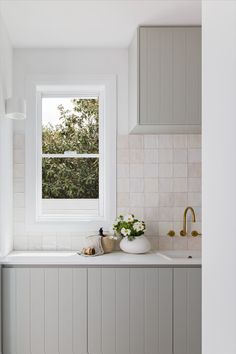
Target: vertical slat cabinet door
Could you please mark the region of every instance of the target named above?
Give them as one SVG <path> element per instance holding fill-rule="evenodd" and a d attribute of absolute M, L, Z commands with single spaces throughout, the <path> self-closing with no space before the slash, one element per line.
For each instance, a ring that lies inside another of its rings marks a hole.
<path fill-rule="evenodd" d="M 30 333 L 30 312 L 31 308 L 30 303 L 31 298 L 30 297 L 30 268 L 15 268 L 16 276 L 16 342 L 17 354 L 31 354 Z"/>
<path fill-rule="evenodd" d="M 146 325 L 144 320 L 145 316 L 145 271 L 147 271 L 143 268 L 131 268 L 130 271 L 130 353 L 135 354 L 141 354 L 145 353 L 145 325 Z"/>
<path fill-rule="evenodd" d="M 129 273 L 129 269 L 106 268 L 94 269 L 88 269 L 88 349 L 89 354 L 96 354 L 100 353 L 105 354 L 115 353 L 118 354 L 129 353 Z"/>
<path fill-rule="evenodd" d="M 139 84 L 138 82 L 139 88 L 139 103 L 138 101 L 139 109 L 139 123 L 142 124 L 148 124 L 149 122 L 148 107 L 149 100 L 148 102 L 148 91 L 149 72 L 148 67 L 149 61 L 148 48 L 149 34 L 150 30 L 145 28 L 141 28 L 139 31 L 139 54 L 138 52 L 139 58 Z M 156 91 L 159 92 L 159 90 Z"/>
<path fill-rule="evenodd" d="M 59 268 L 58 289 L 58 317 L 59 323 L 58 327 L 59 337 L 59 354 L 82 354 L 87 353 L 87 280 L 86 269 L 66 268 Z"/>
<path fill-rule="evenodd" d="M 158 346 L 159 350 L 158 354 L 172 354 L 173 345 L 172 347 L 173 339 L 172 331 L 173 321 L 173 310 L 172 306 L 173 300 L 173 270 L 169 268 L 160 268 L 158 272 L 159 272 L 158 292 L 159 292 L 158 310 L 159 332 L 159 341 Z"/>
<path fill-rule="evenodd" d="M 188 269 L 176 268 L 174 271 L 174 292 L 173 290 L 174 298 L 173 304 L 174 306 L 174 354 L 188 354 L 187 343 L 188 332 L 187 313 L 187 277 Z"/>
<path fill-rule="evenodd" d="M 172 270 L 163 268 L 149 268 L 135 268 L 130 270 L 130 353 L 133 354 L 137 353 L 144 354 L 172 354 Z"/>
<path fill-rule="evenodd" d="M 105 354 L 116 353 L 116 277 L 116 270 L 113 268 L 105 268 L 103 269 L 89 269 L 88 272 L 88 323 L 88 340 L 89 354 L 96 354 L 100 353 Z"/>
<path fill-rule="evenodd" d="M 101 300 L 102 312 L 102 324 L 101 322 L 102 330 L 102 353 L 105 354 L 116 353 L 116 292 L 116 287 L 115 283 L 116 279 L 116 270 L 113 268 L 104 268 L 102 271 L 102 296 Z"/>
<path fill-rule="evenodd" d="M 59 354 L 59 339 L 58 330 L 59 326 L 58 311 L 59 306 L 58 297 L 58 289 L 59 283 L 58 279 L 59 275 L 59 271 L 58 268 L 46 268 L 45 271 L 45 354 Z"/>
<path fill-rule="evenodd" d="M 101 306 L 102 300 L 102 268 L 92 268 L 88 270 L 88 354 L 102 354 L 102 310 Z"/>
<path fill-rule="evenodd" d="M 139 115 L 138 108 L 139 103 L 138 94 L 138 57 L 137 53 L 138 49 L 138 33 L 136 32 L 134 37 L 129 47 L 128 54 L 128 80 L 129 84 L 128 87 L 129 103 L 128 107 L 129 119 L 129 126 L 130 128 L 134 127 L 137 123 L 138 115 Z"/>
<path fill-rule="evenodd" d="M 16 296 L 16 287 L 15 268 L 3 268 L 2 294 L 3 298 L 3 318 L 2 322 L 3 326 L 2 332 L 3 334 L 3 354 L 13 354 L 17 353 L 16 346 Z"/>
<path fill-rule="evenodd" d="M 140 98 L 139 102 L 140 112 L 140 124 L 158 124 L 158 120 L 160 119 L 161 107 L 161 69 L 161 30 L 154 28 L 140 28 L 139 36 L 139 64 L 140 68 L 139 73 L 139 94 Z"/>
<path fill-rule="evenodd" d="M 144 125 L 163 125 L 162 129 L 166 129 L 166 132 L 173 131 L 182 125 L 191 131 L 191 125 L 201 125 L 201 27 L 157 27 L 141 27 L 139 30 L 139 99 L 139 124 Z M 176 126 L 171 130 L 171 125 Z"/>
<path fill-rule="evenodd" d="M 197 354 L 201 353 L 201 268 L 196 268 L 194 269 L 189 269 L 188 273 L 189 293 L 189 301 L 188 299 L 189 307 L 189 350 L 190 354 Z"/>
<path fill-rule="evenodd" d="M 176 268 L 174 271 L 174 326 L 174 354 L 201 354 L 201 268 Z"/>
<path fill-rule="evenodd" d="M 188 119 L 189 124 L 201 124 L 201 62 L 201 28 L 195 27 L 186 29 L 186 115 Z"/>
<path fill-rule="evenodd" d="M 158 119 L 159 124 L 173 124 L 173 63 L 172 65 L 173 59 L 173 33 L 172 28 L 162 28 L 159 29 L 161 37 L 160 50 L 160 65 L 158 69 L 160 70 L 160 115 Z M 152 112 L 152 117 L 155 117 L 155 111 Z M 153 82 L 152 85 L 153 88 Z"/>
<path fill-rule="evenodd" d="M 82 354 L 87 353 L 87 270 L 78 268 L 47 268 L 45 271 L 45 354 L 61 354 L 65 353 Z"/>
<path fill-rule="evenodd" d="M 74 268 L 73 271 L 73 354 L 85 354 L 88 352 L 87 345 L 87 269 Z"/>
<path fill-rule="evenodd" d="M 145 325 L 145 353 L 150 354 L 158 354 L 159 352 L 159 307 L 159 273 L 157 269 L 153 268 L 146 271 L 145 288 L 145 317 L 144 321 Z"/>
<path fill-rule="evenodd" d="M 140 124 L 170 124 L 172 121 L 172 84 L 173 70 L 172 59 L 173 55 L 172 36 L 172 28 L 148 28 L 142 27 L 140 31 L 139 53 L 140 57 L 139 83 L 140 101 Z"/>
<path fill-rule="evenodd" d="M 163 268 L 154 269 L 146 269 L 145 274 L 145 316 L 144 320 L 145 328 L 145 349 L 144 353 L 149 354 L 172 354 L 172 270 Z"/>
<path fill-rule="evenodd" d="M 130 343 L 130 284 L 130 269 L 126 268 L 117 268 L 116 271 L 116 293 L 115 291 L 116 297 L 116 354 L 120 354 L 129 353 Z"/>
<path fill-rule="evenodd" d="M 72 268 L 59 268 L 59 284 L 58 288 L 59 296 L 58 294 L 59 300 L 59 308 L 58 312 L 59 322 L 59 354 L 73 354 L 73 310 L 72 306 L 73 302 L 73 285 Z"/>
<path fill-rule="evenodd" d="M 88 269 L 88 350 L 89 354 L 108 354 L 112 353 L 121 354 L 172 354 L 172 269 L 122 268 Z"/>
<path fill-rule="evenodd" d="M 45 303 L 44 274 L 44 268 L 31 268 L 30 271 L 30 315 L 31 345 L 31 354 L 40 354 L 44 353 L 45 349 L 44 327 L 45 325 L 45 313 L 44 309 Z"/>
<path fill-rule="evenodd" d="M 2 306 L 0 305 L 0 320 L 1 318 L 0 323 L 0 352 L 1 354 L 2 346 Z M 2 267 L 0 264 L 0 303 L 1 305 L 2 303 Z"/>
<path fill-rule="evenodd" d="M 186 32 L 186 28 L 180 27 L 173 29 L 173 124 L 188 124 L 188 118 L 186 115 Z"/>

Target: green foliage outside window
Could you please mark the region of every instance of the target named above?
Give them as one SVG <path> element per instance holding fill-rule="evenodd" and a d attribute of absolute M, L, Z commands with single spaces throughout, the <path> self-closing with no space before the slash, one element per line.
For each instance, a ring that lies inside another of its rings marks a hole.
<path fill-rule="evenodd" d="M 67 151 L 73 151 L 82 154 L 99 154 L 99 103 L 98 99 L 72 99 L 73 110 L 65 110 L 61 104 L 58 108 L 60 116 L 58 124 L 54 126 L 49 123 L 43 127 L 42 136 L 42 148 L 43 154 L 62 154 Z M 42 163 L 42 197 L 51 199 L 58 198 L 66 199 L 89 198 L 98 198 L 99 192 L 99 158 L 48 158 L 44 157 Z"/>

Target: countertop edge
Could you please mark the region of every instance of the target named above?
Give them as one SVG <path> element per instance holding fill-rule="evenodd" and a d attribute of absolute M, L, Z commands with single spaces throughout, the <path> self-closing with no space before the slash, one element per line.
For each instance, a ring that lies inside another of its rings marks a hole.
<path fill-rule="evenodd" d="M 201 258 L 194 258 L 190 259 L 176 258 L 169 259 L 165 257 L 161 256 L 161 252 L 152 252 L 142 255 L 128 254 L 121 252 L 115 252 L 96 257 L 83 257 L 76 254 L 78 253 L 71 251 L 60 251 L 42 252 L 28 251 L 24 252 L 18 251 L 13 251 L 7 256 L 0 259 L 0 264 L 3 268 L 20 267 L 69 267 L 92 268 L 96 267 L 107 268 L 125 268 L 129 267 L 142 268 L 169 267 L 167 268 L 180 267 L 201 267 Z"/>
<path fill-rule="evenodd" d="M 93 264 L 67 264 L 53 263 L 55 264 L 49 263 L 14 263 L 2 263 L 1 266 L 3 268 L 28 268 L 26 267 L 35 268 L 89 268 L 200 268 L 202 267 L 201 263 L 161 263 L 151 264 L 153 263 L 147 264 Z"/>

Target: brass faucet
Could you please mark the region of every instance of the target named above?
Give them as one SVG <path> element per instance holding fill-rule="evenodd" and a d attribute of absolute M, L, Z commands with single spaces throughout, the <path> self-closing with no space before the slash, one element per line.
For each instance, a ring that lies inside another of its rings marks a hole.
<path fill-rule="evenodd" d="M 192 216 L 192 222 L 196 223 L 196 217 L 194 209 L 190 206 L 189 206 L 184 210 L 183 221 L 183 228 L 180 232 L 180 236 L 187 236 L 187 214 L 190 209 Z M 201 236 L 202 234 L 195 230 L 194 229 L 191 233 L 191 236 L 194 237 Z M 170 230 L 167 234 L 167 236 L 172 237 L 174 237 L 176 234 L 174 230 Z"/>
<path fill-rule="evenodd" d="M 188 206 L 185 210 L 184 212 L 183 221 L 183 228 L 180 232 L 181 237 L 182 236 L 186 236 L 187 234 L 187 216 L 188 210 L 190 210 L 192 214 L 192 222 L 196 222 L 196 218 L 194 209 L 192 207 Z"/>

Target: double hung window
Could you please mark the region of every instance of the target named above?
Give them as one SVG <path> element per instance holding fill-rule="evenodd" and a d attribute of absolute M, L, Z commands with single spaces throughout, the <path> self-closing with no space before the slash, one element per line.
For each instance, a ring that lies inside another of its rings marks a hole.
<path fill-rule="evenodd" d="M 39 215 L 44 216 L 64 217 L 66 216 L 79 218 L 94 217 L 98 217 L 103 215 L 103 190 L 104 186 L 103 173 L 104 166 L 103 145 L 103 95 L 101 91 L 87 92 L 81 91 L 74 92 L 38 92 L 38 129 L 40 133 L 38 137 L 38 199 Z"/>
<path fill-rule="evenodd" d="M 88 75 L 60 76 L 53 77 L 39 76 L 27 78 L 26 93 L 27 106 L 26 133 L 26 175 L 25 192 L 26 226 L 27 232 L 44 233 L 67 232 L 93 232 L 103 226 L 106 230 L 110 227 L 116 215 L 116 77 L 112 75 Z"/>

